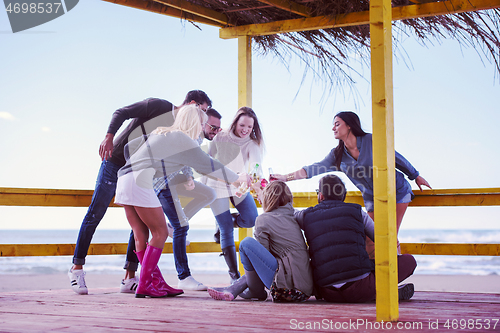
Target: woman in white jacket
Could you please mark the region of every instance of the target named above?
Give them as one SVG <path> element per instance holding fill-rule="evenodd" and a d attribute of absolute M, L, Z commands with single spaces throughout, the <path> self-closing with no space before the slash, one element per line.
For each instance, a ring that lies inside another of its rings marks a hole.
<path fill-rule="evenodd" d="M 264 147 L 261 129 L 255 112 L 250 107 L 242 107 L 237 112 L 229 129 L 218 133 L 211 142 L 209 148 L 209 155 L 218 160 L 227 167 L 238 174 L 247 173 L 261 175 L 262 168 L 261 163 Z M 240 277 L 238 269 L 234 239 L 233 227 L 252 228 L 258 215 L 254 199 L 248 192 L 244 193 L 233 185 L 228 185 L 208 179 L 206 184 L 216 190 L 217 199 L 210 205 L 220 230 L 220 241 L 222 252 L 229 269 L 229 274 L 233 282 Z M 230 214 L 230 201 L 240 214 Z"/>

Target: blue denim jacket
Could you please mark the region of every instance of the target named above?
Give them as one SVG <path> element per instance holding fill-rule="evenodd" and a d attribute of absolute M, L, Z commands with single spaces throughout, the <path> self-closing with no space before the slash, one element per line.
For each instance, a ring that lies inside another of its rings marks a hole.
<path fill-rule="evenodd" d="M 340 168 L 361 192 L 369 212 L 374 208 L 368 207 L 367 202 L 373 202 L 373 163 L 372 134 L 366 134 L 365 136 L 357 137 L 357 147 L 360 153 L 357 161 L 352 157 L 345 147 Z M 419 173 L 401 154 L 395 152 L 396 179 L 396 200 L 398 201 L 404 198 L 408 194 L 412 194 L 411 186 L 404 176 L 405 173 L 411 181 L 418 177 Z M 334 149 L 332 149 L 326 157 L 322 161 L 303 167 L 307 174 L 307 179 L 317 175 L 328 172 L 337 171 Z"/>

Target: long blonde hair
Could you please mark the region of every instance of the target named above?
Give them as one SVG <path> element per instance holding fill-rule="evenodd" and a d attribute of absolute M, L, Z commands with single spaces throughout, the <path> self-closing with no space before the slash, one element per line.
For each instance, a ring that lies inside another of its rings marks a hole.
<path fill-rule="evenodd" d="M 165 135 L 168 133 L 176 131 L 180 131 L 189 136 L 191 139 L 196 140 L 199 136 L 202 130 L 202 124 L 206 123 L 208 118 L 204 111 L 198 107 L 194 104 L 189 104 L 180 108 L 176 115 L 175 120 L 172 126 L 168 127 L 159 127 L 152 132 L 154 134 Z"/>

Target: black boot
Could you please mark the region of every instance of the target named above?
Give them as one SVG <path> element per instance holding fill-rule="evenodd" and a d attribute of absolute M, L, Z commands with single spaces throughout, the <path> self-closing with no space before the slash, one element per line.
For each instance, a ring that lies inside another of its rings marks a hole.
<path fill-rule="evenodd" d="M 221 288 L 208 288 L 208 293 L 213 299 L 231 301 L 237 297 L 241 292 L 247 288 L 247 283 L 246 276 L 243 276 L 234 282 L 234 283 L 227 287 Z"/>
<path fill-rule="evenodd" d="M 222 254 L 220 255 L 224 256 L 224 258 L 229 269 L 228 271 L 231 279 L 232 284 L 235 281 L 240 278 L 240 275 L 238 269 L 238 263 L 237 259 L 235 246 L 234 245 L 222 249 Z"/>
<path fill-rule="evenodd" d="M 266 300 L 268 296 L 263 283 L 256 271 L 249 271 L 245 270 L 246 281 L 248 288 L 244 291 L 239 294 L 240 297 L 247 299 L 257 299 L 261 301 Z"/>

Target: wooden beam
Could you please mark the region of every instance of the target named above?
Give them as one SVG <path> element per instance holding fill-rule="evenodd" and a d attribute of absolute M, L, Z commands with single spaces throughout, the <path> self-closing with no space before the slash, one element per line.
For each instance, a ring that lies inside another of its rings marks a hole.
<path fill-rule="evenodd" d="M 89 190 L 36 189 L 26 188 L 4 188 L 0 187 L 0 206 L 63 207 L 89 207 L 93 191 Z M 449 189 L 414 191 L 415 198 L 410 204 L 410 206 L 432 207 L 443 206 L 500 206 L 500 188 L 479 188 L 477 189 Z M 294 207 L 309 207 L 317 204 L 317 196 L 315 192 L 294 192 Z M 345 202 L 356 203 L 364 206 L 364 204 L 360 191 L 348 191 Z M 181 202 L 187 204 L 187 199 L 181 198 Z M 112 203 L 110 207 L 120 207 Z M 260 203 L 256 205 L 260 208 Z"/>
<path fill-rule="evenodd" d="M 369 14 L 367 10 L 366 12 L 357 12 L 335 17 L 328 17 L 324 16 L 300 19 L 295 19 L 271 22 L 267 23 L 246 25 L 220 29 L 219 34 L 219 38 L 226 39 L 236 38 L 240 36 L 261 36 L 282 33 L 315 30 L 330 28 L 363 24 L 369 24 Z"/>
<path fill-rule="evenodd" d="M 500 188 L 489 188 L 487 189 L 454 189 L 432 190 L 425 190 L 422 192 L 418 190 L 413 191 L 415 196 L 413 200 L 410 204 L 411 207 L 443 207 L 494 206 L 500 206 Z M 310 207 L 317 204 L 317 196 L 315 192 L 294 192 L 294 207 Z M 346 202 L 359 204 L 363 206 L 364 202 L 360 191 L 348 191 L 346 197 Z"/>
<path fill-rule="evenodd" d="M 74 255 L 75 244 L 0 244 L 0 257 L 42 256 L 63 256 Z M 88 255 L 117 255 L 126 254 L 128 243 L 97 243 L 90 245 Z M 186 248 L 187 253 L 199 253 L 220 252 L 220 245 L 213 242 L 192 242 Z M 173 253 L 172 242 L 167 242 L 164 247 L 162 253 Z M 238 243 L 236 243 L 236 249 L 238 249 Z"/>
<path fill-rule="evenodd" d="M 220 29 L 219 34 L 220 38 L 226 39 L 235 38 L 239 36 L 256 36 L 269 35 L 282 33 L 324 29 L 369 24 L 369 11 L 363 11 L 339 15 L 332 17 L 323 16 L 308 18 L 286 20 L 260 24 L 256 24 L 225 28 Z M 459 13 L 463 12 L 484 10 L 496 8 L 500 8 L 500 0 L 448 0 L 450 1 L 435 2 L 422 4 L 397 7 L 392 8 L 392 20 L 402 20 Z"/>
<path fill-rule="evenodd" d="M 292 1 L 284 0 L 259 0 L 259 1 L 270 5 L 274 7 L 282 9 L 286 11 L 300 15 L 306 17 L 311 17 L 311 10 L 309 7 L 301 5 Z"/>
<path fill-rule="evenodd" d="M 0 206 L 26 206 L 65 207 L 87 207 L 90 205 L 93 192 L 92 190 L 71 190 L 49 189 L 35 189 L 13 188 L 0 188 Z M 114 203 L 110 205 L 117 207 Z"/>
<path fill-rule="evenodd" d="M 245 106 L 252 107 L 252 39 L 248 36 L 243 36 L 238 38 L 238 108 Z M 240 241 L 247 237 L 253 237 L 253 228 L 239 228 L 238 236 Z M 239 264 L 239 271 L 241 275 L 244 275 L 244 268 L 240 259 Z"/>
<path fill-rule="evenodd" d="M 414 191 L 415 196 L 414 200 L 410 203 L 410 206 L 433 207 L 442 206 L 440 207 L 449 206 L 496 206 L 500 205 L 500 193 L 496 192 L 482 193 L 470 191 L 467 194 L 466 190 L 446 190 L 446 192 L 442 190 L 426 190 L 422 192 L 418 191 Z M 461 191 L 465 192 L 460 193 Z"/>
<path fill-rule="evenodd" d="M 213 26 L 221 27 L 225 27 L 227 25 L 207 18 L 185 12 L 178 9 L 161 4 L 156 2 L 152 2 L 140 0 L 102 0 L 104 1 L 133 8 L 147 11 L 159 14 L 173 17 L 185 20 Z"/>
<path fill-rule="evenodd" d="M 473 244 L 451 243 L 401 243 L 401 252 L 416 255 L 455 255 L 478 256 L 500 256 L 500 244 Z"/>
<path fill-rule="evenodd" d="M 224 14 L 208 8 L 201 6 L 182 0 L 152 0 L 155 2 L 160 3 L 179 10 L 185 12 L 193 14 L 197 16 L 202 17 L 221 24 L 225 25 L 229 25 L 228 21 L 228 17 Z"/>
<path fill-rule="evenodd" d="M 401 252 L 416 255 L 450 255 L 473 256 L 500 256 L 500 244 L 477 244 L 455 243 L 401 243 Z M 75 244 L 0 244 L 0 257 L 48 256 L 69 256 L 74 254 Z M 128 243 L 97 243 L 90 245 L 88 255 L 121 255 L 126 254 Z M 220 245 L 213 242 L 192 242 L 186 249 L 188 253 L 215 253 L 220 252 Z M 165 244 L 164 248 L 162 253 L 173 253 L 172 244 L 171 242 Z M 238 250 L 238 242 L 236 242 L 236 249 Z"/>
<path fill-rule="evenodd" d="M 378 321 L 396 321 L 399 317 L 398 292 L 396 208 L 395 169 L 393 90 L 392 49 L 392 21 L 391 0 L 370 0 L 370 29 L 372 108 L 373 130 L 372 128 L 373 162 L 373 167 L 378 171 L 374 173 L 373 185 L 374 191 L 375 253 L 376 299 L 376 317 Z"/>
<path fill-rule="evenodd" d="M 246 106 L 251 107 L 252 105 L 252 59 L 251 38 L 247 36 L 243 36 L 238 38 L 238 107 Z"/>

